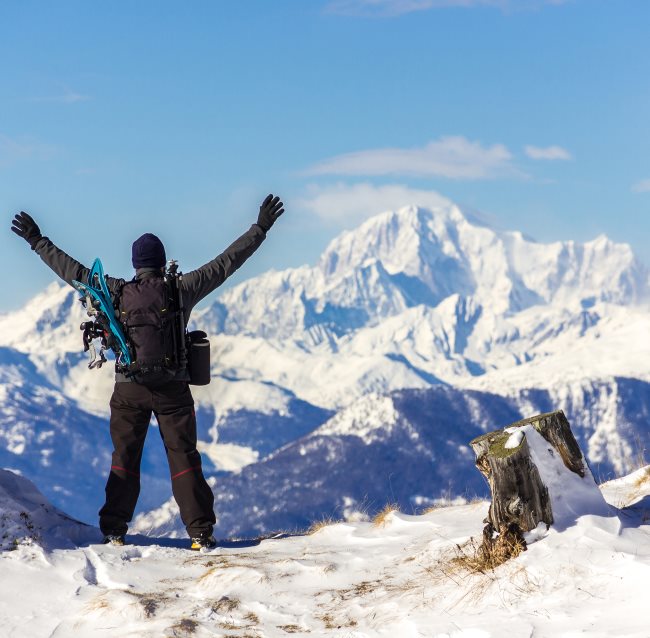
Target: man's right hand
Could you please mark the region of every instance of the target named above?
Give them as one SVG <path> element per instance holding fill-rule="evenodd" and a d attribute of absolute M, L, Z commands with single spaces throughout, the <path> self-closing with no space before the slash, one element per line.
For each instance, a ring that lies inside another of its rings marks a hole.
<path fill-rule="evenodd" d="M 24 211 L 19 214 L 15 215 L 11 228 L 12 231 L 27 241 L 32 249 L 42 236 L 39 227 L 30 215 Z"/>

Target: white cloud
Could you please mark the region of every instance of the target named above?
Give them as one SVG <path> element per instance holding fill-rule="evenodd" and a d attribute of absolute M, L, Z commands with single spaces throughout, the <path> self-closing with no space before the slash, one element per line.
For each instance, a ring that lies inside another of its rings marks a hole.
<path fill-rule="evenodd" d="M 71 91 L 67 91 L 61 94 L 42 97 L 28 98 L 28 102 L 43 102 L 67 104 L 73 104 L 84 101 L 87 101 L 91 99 L 88 95 L 78 93 Z"/>
<path fill-rule="evenodd" d="M 502 143 L 486 147 L 460 136 L 449 136 L 429 143 L 424 148 L 404 149 L 396 148 L 374 149 L 343 154 L 318 163 L 305 172 L 309 175 L 365 175 L 369 176 L 392 175 L 403 175 L 423 177 L 443 177 L 453 179 L 488 179 L 507 176 L 525 177 L 523 173 L 511 164 L 512 154 Z"/>
<path fill-rule="evenodd" d="M 650 192 L 650 178 L 648 178 L 640 181 L 633 185 L 632 190 L 639 193 Z"/>
<path fill-rule="evenodd" d="M 572 155 L 567 150 L 557 145 L 546 147 L 539 147 L 528 145 L 525 148 L 525 152 L 528 157 L 535 160 L 572 160 Z"/>
<path fill-rule="evenodd" d="M 56 147 L 42 143 L 30 137 L 25 137 L 13 138 L 0 133 L 0 168 L 4 168 L 13 164 L 19 161 L 32 159 L 43 160 L 51 159 L 56 153 Z"/>
<path fill-rule="evenodd" d="M 571 0 L 331 0 L 325 7 L 326 12 L 342 15 L 353 16 L 369 16 L 392 17 L 414 12 L 444 8 L 466 8 L 481 7 L 496 8 L 504 11 L 523 10 L 535 8 L 545 5 L 562 5 Z"/>
<path fill-rule="evenodd" d="M 53 101 L 57 101 L 62 103 L 69 104 L 90 100 L 90 96 L 74 92 L 68 92 L 62 95 L 53 97 Z"/>
<path fill-rule="evenodd" d="M 398 184 L 376 185 L 369 183 L 348 184 L 340 182 L 330 186 L 308 185 L 306 195 L 296 201 L 295 205 L 306 210 L 322 220 L 339 226 L 352 227 L 375 214 L 389 210 L 394 210 L 410 205 L 416 205 L 424 207 L 437 207 L 450 204 L 450 201 L 434 191 L 421 190 Z"/>

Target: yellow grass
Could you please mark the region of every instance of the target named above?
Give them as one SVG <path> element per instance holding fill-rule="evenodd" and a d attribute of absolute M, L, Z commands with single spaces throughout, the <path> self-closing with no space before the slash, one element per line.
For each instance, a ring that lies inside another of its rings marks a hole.
<path fill-rule="evenodd" d="M 650 481 L 650 466 L 647 466 L 643 472 L 636 480 L 634 484 L 635 487 L 638 488 L 642 487 L 646 482 Z"/>
<path fill-rule="evenodd" d="M 398 511 L 398 507 L 395 503 L 391 504 L 389 503 L 375 516 L 372 522 L 374 527 L 382 527 L 386 525 L 388 516 L 393 512 Z"/>
<path fill-rule="evenodd" d="M 493 570 L 510 559 L 516 557 L 526 550 L 526 544 L 521 533 L 517 530 L 509 530 L 504 528 L 496 537 L 489 541 L 485 540 L 478 546 L 473 538 L 464 548 L 458 547 L 458 555 L 451 562 L 456 566 L 474 573 L 483 573 Z"/>
<path fill-rule="evenodd" d="M 337 523 L 338 521 L 330 517 L 324 517 L 323 519 L 313 522 L 307 532 L 310 535 L 314 534 L 324 528 Z"/>

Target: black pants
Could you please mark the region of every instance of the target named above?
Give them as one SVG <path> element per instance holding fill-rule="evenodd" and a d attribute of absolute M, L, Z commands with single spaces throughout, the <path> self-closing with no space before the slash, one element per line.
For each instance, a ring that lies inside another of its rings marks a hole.
<path fill-rule="evenodd" d="M 110 403 L 111 412 L 110 431 L 114 447 L 111 470 L 106 486 L 106 501 L 99 513 L 101 530 L 105 534 L 124 535 L 133 516 L 140 490 L 140 467 L 144 443 L 152 412 L 156 417 L 167 455 L 171 477 L 173 494 L 180 510 L 180 515 L 189 535 L 193 537 L 212 533 L 215 517 L 213 508 L 214 496 L 202 473 L 200 455 L 196 448 L 197 442 L 196 423 L 193 398 L 186 381 L 173 381 L 159 387 L 152 388 L 133 382 L 116 383 Z"/>

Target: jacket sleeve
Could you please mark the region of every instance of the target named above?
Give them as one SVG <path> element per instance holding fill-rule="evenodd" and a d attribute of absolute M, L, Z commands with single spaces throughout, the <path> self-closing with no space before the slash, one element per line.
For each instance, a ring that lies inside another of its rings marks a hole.
<path fill-rule="evenodd" d="M 257 224 L 253 224 L 250 229 L 233 242 L 223 253 L 199 268 L 183 275 L 181 290 L 183 295 L 183 301 L 186 312 L 218 287 L 240 267 L 258 248 L 265 239 L 266 234 Z"/>
<path fill-rule="evenodd" d="M 75 280 L 86 283 L 89 275 L 90 269 L 79 262 L 60 249 L 48 237 L 43 237 L 34 245 L 34 250 L 41 258 L 48 267 L 52 270 L 63 280 L 71 286 L 74 279 Z M 115 293 L 120 289 L 125 280 L 107 277 L 107 284 L 111 293 Z"/>

